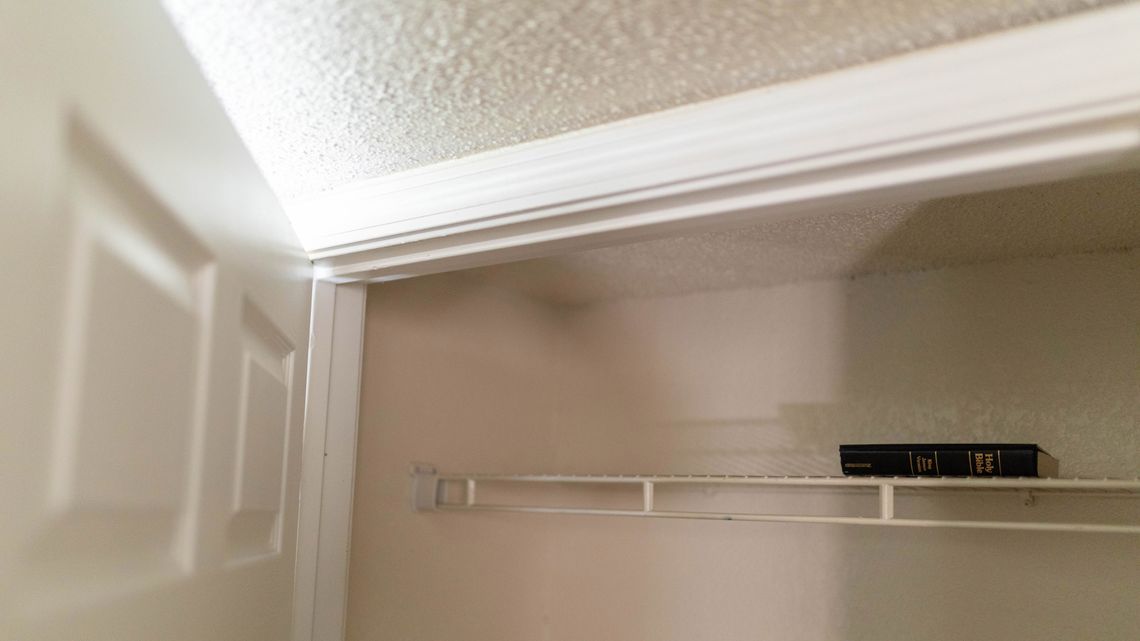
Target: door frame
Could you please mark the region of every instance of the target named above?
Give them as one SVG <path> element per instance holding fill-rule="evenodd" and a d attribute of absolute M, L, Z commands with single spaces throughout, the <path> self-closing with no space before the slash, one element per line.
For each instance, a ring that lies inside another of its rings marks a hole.
<path fill-rule="evenodd" d="M 336 283 L 325 280 L 314 280 L 310 346 L 298 523 L 298 543 L 294 598 L 293 641 L 339 640 L 344 639 L 354 477 L 355 473 L 359 396 L 367 287 L 365 283 Z"/>
<path fill-rule="evenodd" d="M 609 125 L 353 186 L 304 203 L 300 214 L 329 221 L 310 233 L 302 222 L 299 229 L 315 266 L 301 489 L 293 641 L 340 641 L 344 639 L 361 368 L 368 283 L 562 253 L 673 234 L 749 224 L 766 218 L 806 216 L 983 191 L 1140 166 L 1140 57 L 1135 56 L 1135 25 L 1140 24 L 1140 5 L 1124 5 L 974 39 L 796 83 Z M 764 144 L 773 122 L 798 132 L 775 152 Z M 857 128 L 871 133 L 857 140 L 836 138 L 836 133 Z M 870 108 L 895 107 L 902 100 L 902 112 L 880 118 Z M 613 182 L 613 176 L 640 176 L 641 182 Z M 1041 74 L 1043 55 L 1058 65 Z M 406 215 L 392 223 L 393 207 Z M 830 101 L 843 107 L 819 112 Z M 854 102 L 853 87 L 864 93 Z"/>

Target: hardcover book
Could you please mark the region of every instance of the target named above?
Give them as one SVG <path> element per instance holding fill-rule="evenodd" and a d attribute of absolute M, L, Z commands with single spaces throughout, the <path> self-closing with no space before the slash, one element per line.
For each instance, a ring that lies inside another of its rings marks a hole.
<path fill-rule="evenodd" d="M 1035 444 L 984 444 L 874 444 L 840 445 L 840 463 L 844 475 L 868 476 L 965 476 L 988 477 L 1058 477 L 1059 461 Z"/>

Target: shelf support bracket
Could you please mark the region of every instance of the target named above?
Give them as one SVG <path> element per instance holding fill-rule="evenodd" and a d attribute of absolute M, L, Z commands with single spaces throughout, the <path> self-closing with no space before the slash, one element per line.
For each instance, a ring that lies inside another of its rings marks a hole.
<path fill-rule="evenodd" d="M 880 520 L 892 520 L 894 517 L 894 486 L 889 484 L 879 484 Z"/>
<path fill-rule="evenodd" d="M 418 463 L 413 465 L 411 470 L 412 482 L 412 512 L 433 511 L 437 509 L 440 484 L 438 476 L 438 470 L 434 465 Z M 473 492 L 469 494 L 469 499 L 473 498 Z"/>
<path fill-rule="evenodd" d="M 642 483 L 643 497 L 643 512 L 648 513 L 654 511 L 654 483 L 646 481 Z"/>

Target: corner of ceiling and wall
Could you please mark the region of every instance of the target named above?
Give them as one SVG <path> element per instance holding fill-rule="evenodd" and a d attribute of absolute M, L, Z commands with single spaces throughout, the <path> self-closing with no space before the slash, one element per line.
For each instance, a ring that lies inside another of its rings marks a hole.
<path fill-rule="evenodd" d="M 494 198 L 519 197 L 490 184 L 470 182 L 471 174 L 491 172 L 512 183 L 528 182 L 507 164 L 541 165 L 552 154 L 566 154 L 604 166 L 607 152 L 581 147 L 653 130 L 653 123 L 687 122 L 688 113 L 716 115 L 718 99 L 833 72 L 1120 3 L 1113 0 L 1055 0 L 993 4 L 956 0 L 905 4 L 884 0 L 866 3 L 706 2 L 694 4 L 667 0 L 563 3 L 495 2 L 430 3 L 353 0 L 246 2 L 163 0 L 256 159 L 283 200 L 306 247 L 319 260 L 325 247 L 345 243 L 336 253 L 359 253 L 358 238 L 390 236 L 402 244 L 401 229 L 423 229 L 446 213 Z M 367 194 L 367 226 L 404 221 L 403 227 L 344 234 L 363 223 L 348 212 Z M 786 99 L 761 93 L 739 104 L 750 109 Z M 647 150 L 611 171 L 627 173 L 654 153 Z M 851 87 L 838 83 L 833 90 L 850 96 Z M 825 92 L 811 100 L 828 101 L 838 96 Z M 864 82 L 884 82 L 866 75 Z"/>

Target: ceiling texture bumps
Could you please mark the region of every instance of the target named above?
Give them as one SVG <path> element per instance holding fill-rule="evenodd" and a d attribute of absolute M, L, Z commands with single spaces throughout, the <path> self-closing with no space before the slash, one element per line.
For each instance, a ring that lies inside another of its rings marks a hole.
<path fill-rule="evenodd" d="M 708 99 L 806 77 L 1116 2 L 1112 0 L 241 0 L 163 0 L 270 182 L 284 200 L 307 196 L 355 182 Z"/>

